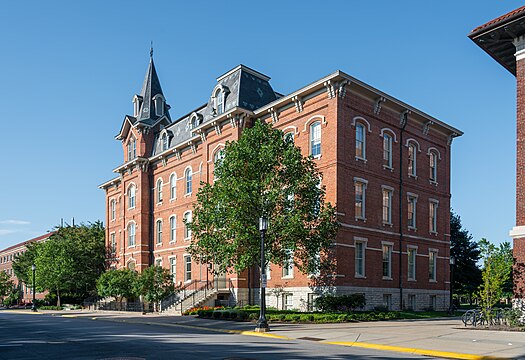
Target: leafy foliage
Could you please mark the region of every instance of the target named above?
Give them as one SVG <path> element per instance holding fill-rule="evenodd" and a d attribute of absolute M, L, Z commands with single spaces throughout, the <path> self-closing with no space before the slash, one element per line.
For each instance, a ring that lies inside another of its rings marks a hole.
<path fill-rule="evenodd" d="M 352 311 L 357 308 L 362 308 L 366 304 L 365 295 L 363 294 L 351 294 L 347 295 L 326 295 L 319 297 L 315 300 L 315 305 L 320 311 L 325 312 L 345 312 Z"/>
<path fill-rule="evenodd" d="M 466 229 L 462 228 L 461 219 L 459 215 L 451 212 L 450 218 L 451 250 L 451 255 L 455 257 L 454 276 L 454 282 L 453 286 L 455 294 L 467 295 L 471 299 L 473 295 L 481 283 L 481 271 L 477 265 L 480 255 L 480 251 L 478 245 Z"/>
<path fill-rule="evenodd" d="M 513 258 L 512 253 L 512 249 L 509 242 L 503 242 L 498 247 L 485 239 L 480 239 L 479 244 L 483 260 L 482 281 L 479 291 L 480 304 L 482 311 L 489 311 L 504 295 L 504 288 L 511 275 Z"/>
<path fill-rule="evenodd" d="M 61 295 L 65 293 L 74 298 L 82 298 L 94 294 L 96 287 L 96 281 L 104 270 L 105 260 L 105 242 L 104 227 L 100 221 L 89 225 L 82 224 L 78 226 L 59 228 L 47 241 L 31 244 L 26 252 L 15 258 L 13 266 L 18 277 L 27 284 L 32 284 L 32 274 L 31 265 L 36 264 L 36 290 L 41 292 L 47 290 L 57 295 L 57 305 L 60 306 Z"/>
<path fill-rule="evenodd" d="M 5 271 L 0 271 L 0 298 L 3 298 L 8 295 L 11 291 L 14 285 L 13 281 L 11 279 L 10 275 Z"/>
<path fill-rule="evenodd" d="M 274 129 L 269 125 L 257 120 L 252 128 L 245 129 L 238 141 L 226 143 L 224 157 L 214 168 L 216 181 L 212 184 L 202 184 L 197 195 L 192 222 L 187 225 L 192 229 L 193 238 L 189 250 L 197 261 L 215 264 L 217 272 L 235 271 L 239 272 L 260 263 L 260 234 L 257 220 L 264 215 L 270 220 L 265 239 L 266 261 L 283 266 L 293 253 L 295 266 L 303 273 L 318 273 L 320 268 L 330 265 L 329 251 L 338 229 L 334 206 L 324 203 L 325 188 L 319 186 L 321 175 L 312 159 L 301 156 L 300 150 L 290 141 L 285 141 L 282 131 Z"/>
<path fill-rule="evenodd" d="M 160 301 L 174 292 L 175 288 L 173 281 L 173 277 L 169 270 L 158 266 L 150 266 L 141 273 L 136 284 L 136 293 L 143 295 L 146 301 L 154 303 L 156 307 Z"/>
<path fill-rule="evenodd" d="M 105 297 L 115 297 L 118 302 L 122 302 L 122 298 L 131 298 L 137 296 L 136 289 L 136 283 L 138 279 L 137 273 L 129 269 L 125 268 L 124 269 L 114 270 L 110 270 L 102 274 L 97 281 L 97 291 L 100 296 Z"/>

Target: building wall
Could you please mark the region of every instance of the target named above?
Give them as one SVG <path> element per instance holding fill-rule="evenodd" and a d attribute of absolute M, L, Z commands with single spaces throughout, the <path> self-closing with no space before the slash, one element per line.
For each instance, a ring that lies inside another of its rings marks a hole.
<path fill-rule="evenodd" d="M 409 113 L 406 127 L 401 135 L 401 107 L 399 103 L 377 101 L 377 95 L 359 88 L 335 91 L 332 95 L 322 87 L 305 94 L 298 102 L 282 100 L 273 118 L 270 110 L 263 109 L 250 117 L 273 122 L 275 127 L 285 132 L 293 132 L 295 143 L 307 157 L 310 153 L 310 123 L 321 121 L 321 156 L 314 160 L 323 175 L 322 183 L 326 188 L 326 201 L 336 205 L 341 228 L 337 236 L 335 247 L 337 270 L 335 278 L 336 293 L 365 292 L 367 299 L 367 309 L 382 305 L 386 295 L 391 294 L 391 308 L 408 307 L 414 304 L 417 309 L 429 308 L 430 296 L 436 296 L 435 306 L 442 309 L 448 307 L 449 276 L 450 156 L 450 135 L 439 125 L 433 123 L 420 113 Z M 140 271 L 149 264 L 149 250 L 151 241 L 153 261 L 169 268 L 170 258 L 176 257 L 176 283 L 184 284 L 184 258 L 191 239 L 184 239 L 183 214 L 192 209 L 200 181 L 213 182 L 213 154 L 227 142 L 238 139 L 243 126 L 235 126 L 233 122 L 223 121 L 220 131 L 211 131 L 192 151 L 189 147 L 182 150 L 180 159 L 173 155 L 162 158 L 150 158 L 149 170 L 145 171 L 137 167 L 122 173 L 120 180 L 106 187 L 108 219 L 107 233 L 108 242 L 112 232 L 116 234 L 117 250 L 114 263 L 116 267 L 128 266 L 130 261 L 136 262 L 136 268 Z M 293 308 L 302 308 L 312 290 L 312 278 L 294 269 L 293 276 L 282 277 L 283 269 L 274 264 L 270 264 L 267 294 L 282 287 L 293 297 Z M 251 302 L 258 297 L 258 270 L 252 269 L 243 274 L 229 276 L 238 301 Z M 366 180 L 365 219 L 357 218 L 355 210 L 355 178 Z M 356 158 L 356 125 L 359 121 L 366 126 L 366 160 Z M 393 160 L 391 169 L 384 166 L 382 131 L 390 131 L 395 138 L 392 148 Z M 384 224 L 382 217 L 383 205 L 382 186 L 389 186 L 393 191 L 391 224 Z M 366 241 L 364 277 L 356 275 L 355 262 L 355 240 Z M 391 277 L 385 279 L 382 272 L 382 246 L 385 242 L 392 245 Z M 417 144 L 417 177 L 408 176 L 408 140 Z M 416 228 L 409 228 L 407 224 L 408 212 L 407 193 L 417 194 Z M 429 149 L 439 153 L 437 182 L 429 181 Z M 127 188 L 132 182 L 138 185 L 137 207 L 131 211 L 126 208 Z M 408 247 L 417 249 L 415 279 L 407 279 L 408 258 L 407 253 Z M 137 244 L 134 248 L 127 246 L 126 228 L 131 220 L 137 223 Z M 429 200 L 438 201 L 437 216 L 437 231 L 431 233 L 429 223 Z M 211 279 L 207 266 L 192 263 L 192 279 Z M 189 167 L 193 170 L 193 191 L 189 195 L 184 192 L 184 170 Z M 429 251 L 436 251 L 436 281 L 429 280 Z M 169 242 L 169 218 L 176 215 L 177 224 L 176 241 Z M 399 210 L 400 178 L 399 152 L 401 148 L 404 158 L 401 166 L 403 173 L 402 206 L 401 215 Z M 170 199 L 170 174 L 177 175 L 177 198 Z M 117 219 L 109 219 L 109 204 L 113 199 L 117 201 Z M 162 242 L 157 244 L 155 223 L 162 220 Z M 157 201 L 157 180 L 162 179 L 163 202 Z M 152 193 L 155 197 L 153 205 L 152 228 L 148 214 Z M 400 273 L 403 287 L 403 305 L 400 301 Z M 271 295 L 267 295 L 270 306 L 273 300 Z M 244 123 L 248 125 L 250 119 L 246 118 Z"/>

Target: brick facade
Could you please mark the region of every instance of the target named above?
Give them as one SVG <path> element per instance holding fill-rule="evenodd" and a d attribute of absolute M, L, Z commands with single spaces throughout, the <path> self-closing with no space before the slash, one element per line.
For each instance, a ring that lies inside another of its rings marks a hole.
<path fill-rule="evenodd" d="M 250 110 L 240 104 L 206 121 L 192 131 L 192 137 L 183 144 L 171 143 L 166 151 L 152 153 L 151 149 L 157 149 L 164 128 L 175 130 L 174 125 L 157 123 L 146 130 L 131 119 L 121 132 L 124 154 L 131 136 L 137 139 L 137 159 L 129 161 L 125 157 L 123 165 L 114 170 L 120 176 L 100 186 L 106 191 L 107 242 L 110 247 L 114 233 L 116 251 L 110 266 L 136 268 L 139 272 L 154 262 L 170 269 L 174 258 L 176 284 L 187 283 L 184 260 L 190 240 L 184 237 L 183 215 L 192 210 L 200 181 L 209 182 L 213 180 L 213 158 L 226 142 L 238 139 L 243 129 L 257 119 L 273 122 L 274 127 L 293 134 L 295 143 L 305 155 L 310 155 L 311 125 L 319 121 L 321 128 L 321 152 L 315 161 L 323 176 L 322 182 L 326 187 L 326 201 L 336 205 L 341 226 L 335 245 L 337 271 L 334 290 L 339 293 L 360 292 L 367 296 L 367 309 L 386 304 L 391 308 L 407 307 L 444 309 L 448 307 L 449 291 L 450 146 L 453 137 L 461 135 L 460 131 L 341 72 L 336 72 L 297 91 Z M 308 309 L 318 290 L 313 290 L 310 278 L 294 269 L 289 276 L 283 276 L 283 269 L 272 264 L 269 271 L 267 297 L 269 306 L 287 300 L 286 307 Z M 228 275 L 224 283 L 238 302 L 258 303 L 258 271 L 252 269 L 241 274 Z M 191 262 L 191 279 L 204 281 L 213 278 L 206 264 Z M 355 182 L 364 184 L 363 217 L 356 213 Z M 385 223 L 383 217 L 383 193 L 385 189 L 391 192 L 391 219 Z M 356 157 L 356 131 L 359 126 L 364 126 L 364 155 Z M 384 133 L 392 137 L 391 164 L 384 164 Z M 383 276 L 383 244 L 391 249 L 389 276 Z M 415 147 L 415 177 L 408 174 L 408 145 Z M 408 195 L 415 198 L 415 226 L 408 226 Z M 129 209 L 128 189 L 132 183 L 138 188 L 135 209 Z M 193 188 L 190 194 L 185 193 L 185 172 L 189 167 L 193 175 Z M 128 226 L 133 221 L 136 225 L 136 245 L 129 246 Z M 408 279 L 408 249 L 415 249 L 413 265 L 412 279 Z M 362 267 L 357 271 L 356 260 L 356 242 L 362 244 Z M 268 78 L 243 66 L 235 68 L 247 72 L 258 82 Z M 435 227 L 430 224 L 430 203 L 437 205 Z M 434 279 L 429 279 L 430 251 L 435 257 Z M 170 216 L 176 219 L 176 239 L 171 241 Z M 176 197 L 171 197 L 170 176 L 176 176 Z M 429 162 L 432 155 L 437 161 L 436 173 L 431 175 Z M 176 125 L 191 121 L 193 115 L 188 115 L 172 122 Z M 162 201 L 158 201 L 158 179 L 162 180 Z M 157 221 L 162 221 L 162 236 L 158 238 Z M 275 290 L 281 288 L 286 296 L 279 300 Z M 111 201 L 116 203 L 116 216 L 112 218 Z"/>

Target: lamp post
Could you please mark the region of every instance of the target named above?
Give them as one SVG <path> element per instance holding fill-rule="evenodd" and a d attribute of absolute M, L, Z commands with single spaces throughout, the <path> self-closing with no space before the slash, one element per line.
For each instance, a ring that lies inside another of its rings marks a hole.
<path fill-rule="evenodd" d="M 261 236 L 261 242 L 260 277 L 260 316 L 256 324 L 255 332 L 268 332 L 269 328 L 267 320 L 265 316 L 266 305 L 265 298 L 265 292 L 267 277 L 266 279 L 265 262 L 265 255 L 264 246 L 265 234 L 268 228 L 268 220 L 265 216 L 259 218 L 259 229 Z"/>
<path fill-rule="evenodd" d="M 453 291 L 454 273 L 455 257 L 451 255 L 449 261 L 450 259 L 450 295 L 449 312 L 451 315 L 454 311 L 453 298 Z"/>
<path fill-rule="evenodd" d="M 35 277 L 36 265 L 34 264 L 33 263 L 31 267 L 32 271 L 32 276 L 33 274 L 32 282 L 33 298 L 31 310 L 34 312 L 38 311 L 37 310 L 36 305 L 36 294 L 35 281 Z"/>

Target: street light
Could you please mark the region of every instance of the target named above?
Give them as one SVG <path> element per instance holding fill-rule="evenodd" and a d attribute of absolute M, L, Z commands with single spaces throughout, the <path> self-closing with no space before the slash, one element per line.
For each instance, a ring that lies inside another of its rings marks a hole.
<path fill-rule="evenodd" d="M 450 295 L 449 312 L 451 315 L 454 311 L 453 298 L 453 291 L 454 273 L 455 257 L 451 255 L 449 260 L 450 264 Z"/>
<path fill-rule="evenodd" d="M 34 312 L 38 311 L 37 310 L 36 305 L 36 294 L 35 281 L 35 277 L 36 265 L 34 264 L 32 264 L 31 269 L 32 269 L 33 279 L 32 277 L 33 298 L 31 310 Z"/>
<path fill-rule="evenodd" d="M 269 328 L 267 320 L 265 316 L 266 305 L 265 300 L 265 291 L 267 278 L 265 268 L 265 257 L 264 246 L 265 234 L 268 228 L 268 220 L 265 216 L 259 218 L 259 229 L 261 236 L 261 246 L 260 279 L 260 316 L 256 324 L 255 332 L 268 332 Z"/>

